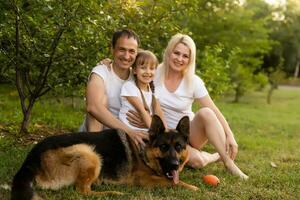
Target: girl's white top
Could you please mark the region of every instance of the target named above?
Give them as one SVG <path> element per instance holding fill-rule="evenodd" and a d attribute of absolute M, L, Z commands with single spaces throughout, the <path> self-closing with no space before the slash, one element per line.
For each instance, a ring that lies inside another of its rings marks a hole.
<path fill-rule="evenodd" d="M 130 125 L 127 119 L 126 114 L 129 110 L 133 110 L 136 111 L 136 110 L 133 105 L 131 105 L 125 97 L 137 97 L 139 98 L 141 102 L 143 102 L 142 97 L 140 91 L 133 80 L 129 80 L 131 81 L 126 81 L 123 85 L 121 91 L 121 108 L 119 114 L 119 119 L 134 130 L 139 130 L 146 131 L 149 129 L 143 129 L 135 127 L 131 125 Z M 152 93 L 150 89 L 149 92 L 145 91 L 142 90 L 146 103 L 151 113 L 150 113 L 152 116 Z"/>

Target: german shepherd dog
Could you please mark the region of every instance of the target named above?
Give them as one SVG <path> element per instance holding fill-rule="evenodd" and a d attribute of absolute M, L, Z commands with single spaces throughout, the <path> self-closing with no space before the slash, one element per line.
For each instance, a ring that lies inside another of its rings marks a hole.
<path fill-rule="evenodd" d="M 52 136 L 45 139 L 34 146 L 21 167 L 14 177 L 12 185 L 11 200 L 38 200 L 42 198 L 35 193 L 32 184 L 35 180 L 36 185 L 44 189 L 58 189 L 64 186 L 75 185 L 76 190 L 80 193 L 90 195 L 109 195 L 113 194 L 118 195 L 122 194 L 121 192 L 111 191 L 96 192 L 91 190 L 91 185 L 96 182 L 100 182 L 118 184 L 135 185 L 151 187 L 156 186 L 171 186 L 178 185 L 193 190 L 198 190 L 196 186 L 190 185 L 179 180 L 179 173 L 183 168 L 188 159 L 188 152 L 186 147 L 188 142 L 189 126 L 189 121 L 188 117 L 183 117 L 179 122 L 176 129 L 166 130 L 160 118 L 154 114 L 149 132 L 149 141 L 147 141 L 145 147 L 140 150 L 126 133 L 116 129 L 105 130 L 98 133 L 75 133 Z"/>

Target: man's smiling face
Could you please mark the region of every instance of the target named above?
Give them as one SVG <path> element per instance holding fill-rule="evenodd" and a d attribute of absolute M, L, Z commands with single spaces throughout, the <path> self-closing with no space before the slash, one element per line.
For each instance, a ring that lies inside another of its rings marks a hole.
<path fill-rule="evenodd" d="M 139 42 L 132 37 L 128 38 L 127 36 L 123 36 L 118 39 L 115 46 L 112 50 L 112 53 L 114 57 L 114 65 L 122 69 L 129 69 L 132 65 L 134 62 L 137 55 L 138 43 Z"/>

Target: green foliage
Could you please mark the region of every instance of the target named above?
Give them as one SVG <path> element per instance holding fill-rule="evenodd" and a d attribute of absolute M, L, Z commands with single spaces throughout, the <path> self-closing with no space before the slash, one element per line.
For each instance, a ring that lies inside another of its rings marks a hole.
<path fill-rule="evenodd" d="M 176 17 L 181 15 L 184 11 L 185 7 L 184 3 L 181 1 L 165 0 L 167 1 L 139 0 L 128 1 L 122 0 L 113 0 L 106 3 L 104 8 L 102 14 L 108 18 L 111 23 L 103 27 L 114 26 L 114 29 L 127 27 L 132 29 L 136 31 L 141 37 L 141 48 L 147 49 L 153 51 L 161 59 L 163 49 L 164 49 L 170 37 L 174 34 L 182 30 L 178 25 Z M 113 31 L 108 35 L 111 36 Z"/>
<path fill-rule="evenodd" d="M 250 9 L 248 4 L 242 6 L 235 1 L 226 0 L 224 1 L 195 1 L 195 12 L 191 13 L 189 17 L 188 26 L 193 34 L 193 37 L 199 45 L 198 48 L 203 49 L 205 45 L 209 45 L 222 44 L 228 55 L 233 49 L 239 48 L 241 52 L 241 63 L 247 67 L 251 67 L 253 68 L 258 67 L 261 62 L 262 57 L 260 55 L 269 50 L 270 46 L 268 36 L 269 31 L 266 26 L 268 18 L 263 16 L 258 18 L 255 11 L 259 8 L 253 6 Z"/>
<path fill-rule="evenodd" d="M 236 101 L 239 96 L 243 95 L 252 88 L 254 77 L 254 72 L 257 71 L 262 63 L 264 54 L 270 50 L 272 42 L 269 39 L 270 30 L 267 26 L 271 14 L 264 11 L 266 4 L 258 0 L 248 1 L 242 5 L 236 1 L 227 0 L 223 1 L 196 1 L 190 0 L 192 12 L 188 13 L 181 18 L 189 28 L 200 52 L 205 50 L 206 46 L 222 45 L 222 53 L 218 56 L 224 62 L 223 66 L 227 66 L 231 70 L 223 70 L 221 75 L 225 78 L 229 76 L 231 83 L 231 87 L 224 88 L 214 87 L 219 84 L 216 82 L 223 81 L 218 79 L 218 73 L 204 77 L 211 80 L 208 85 L 217 94 L 221 94 L 227 89 L 234 88 Z M 198 57 L 198 62 L 204 57 Z M 188 18 L 190 20 L 183 20 Z"/>
<path fill-rule="evenodd" d="M 218 97 L 225 92 L 229 90 L 230 86 L 229 69 L 230 64 L 229 61 L 224 59 L 222 54 L 224 49 L 221 45 L 212 47 L 207 46 L 204 51 L 202 51 L 198 50 L 198 60 L 199 66 L 196 71 L 196 72 L 205 82 L 207 86 L 207 88 L 210 94 L 213 98 L 217 98 Z"/>
<path fill-rule="evenodd" d="M 5 56 L 0 56 L 4 64 L 0 69 L 8 75 L 14 81 L 14 69 L 16 65 L 24 72 L 21 73 L 26 73 L 30 81 L 31 90 L 42 84 L 41 74 L 48 73 L 45 87 L 49 88 L 62 87 L 71 88 L 85 83 L 86 78 L 91 66 L 94 66 L 97 60 L 109 51 L 107 47 L 110 43 L 105 39 L 106 34 L 95 25 L 96 22 L 100 24 L 105 20 L 97 14 L 103 8 L 101 1 L 48 1 L 26 1 L 11 1 L 7 5 L 5 19 L 0 24 L 3 28 L 0 33 L 1 49 Z M 19 58 L 16 57 L 16 41 L 15 36 L 16 28 L 15 21 L 18 14 L 20 21 L 20 37 Z M 57 47 L 55 43 L 57 39 Z M 58 35 L 61 31 L 61 36 Z M 98 50 L 101 46 L 101 51 Z"/>
<path fill-rule="evenodd" d="M 268 78 L 264 73 L 260 72 L 254 76 L 254 78 L 253 82 L 254 82 L 256 86 L 255 89 L 259 90 L 263 90 L 268 83 Z"/>
<path fill-rule="evenodd" d="M 294 74 L 296 67 L 300 62 L 300 5 L 299 1 L 289 0 L 287 3 L 286 8 L 281 8 L 274 11 L 274 13 L 278 13 L 283 16 L 283 19 L 275 21 L 271 24 L 275 27 L 273 32 L 271 35 L 272 38 L 280 43 L 280 47 L 282 51 L 281 51 L 279 56 L 284 58 L 283 66 L 283 70 L 290 76 Z"/>

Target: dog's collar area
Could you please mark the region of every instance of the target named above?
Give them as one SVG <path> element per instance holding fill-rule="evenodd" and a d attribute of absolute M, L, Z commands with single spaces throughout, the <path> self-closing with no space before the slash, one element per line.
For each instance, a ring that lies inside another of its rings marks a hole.
<path fill-rule="evenodd" d="M 146 154 L 145 147 L 143 147 L 139 149 L 139 155 L 141 159 L 149 168 L 153 170 L 153 173 L 154 171 L 157 175 L 161 175 L 159 172 L 152 167 L 148 158 Z"/>
<path fill-rule="evenodd" d="M 149 160 L 147 156 L 146 157 L 145 148 L 144 146 L 140 146 L 139 150 L 139 154 L 140 158 L 144 161 L 145 164 L 151 168 L 149 164 Z"/>

